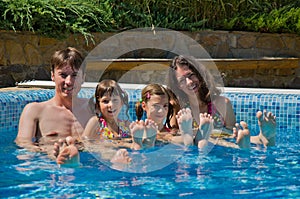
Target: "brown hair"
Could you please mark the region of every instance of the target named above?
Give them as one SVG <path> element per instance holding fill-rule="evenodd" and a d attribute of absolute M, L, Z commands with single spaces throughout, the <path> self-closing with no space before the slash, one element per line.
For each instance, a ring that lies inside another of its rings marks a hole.
<path fill-rule="evenodd" d="M 166 120 L 166 124 L 169 128 L 171 126 L 170 123 L 170 121 L 173 115 L 173 107 L 171 103 L 170 102 L 171 97 L 170 96 L 168 89 L 163 86 L 159 84 L 149 84 L 145 87 L 144 87 L 141 93 L 141 97 L 140 101 L 136 102 L 136 104 L 135 106 L 137 119 L 140 120 L 142 117 L 144 113 L 144 111 L 142 107 L 142 102 L 143 102 L 147 103 L 150 99 L 152 95 L 163 95 L 167 96 L 168 100 L 168 111 Z"/>
<path fill-rule="evenodd" d="M 168 85 L 178 98 L 183 106 L 188 102 L 188 98 L 186 94 L 181 90 L 176 77 L 176 71 L 178 67 L 187 66 L 196 75 L 199 80 L 200 84 L 199 89 L 199 93 L 201 101 L 208 103 L 214 98 L 214 96 L 220 95 L 220 91 L 216 86 L 214 79 L 209 70 L 203 65 L 197 61 L 194 57 L 190 56 L 179 55 L 179 56 L 174 57 L 171 64 L 169 68 L 168 79 Z"/>
<path fill-rule="evenodd" d="M 60 69 L 61 68 L 67 64 L 69 64 L 71 65 L 73 69 L 77 69 L 78 71 L 81 67 L 83 72 L 84 71 L 85 71 L 84 57 L 83 56 L 78 50 L 72 47 L 65 48 L 67 49 L 57 51 L 52 55 L 51 62 L 51 70 L 53 73 L 56 68 Z"/>
<path fill-rule="evenodd" d="M 96 114 L 99 118 L 100 107 L 99 102 L 99 98 L 103 97 L 104 95 L 117 96 L 115 95 L 120 96 L 121 99 L 123 103 L 126 107 L 126 115 L 129 120 L 128 110 L 129 108 L 128 100 L 128 96 L 126 92 L 122 89 L 121 88 L 119 84 L 115 81 L 110 79 L 105 79 L 98 83 L 95 92 L 95 96 L 96 102 L 95 104 Z"/>

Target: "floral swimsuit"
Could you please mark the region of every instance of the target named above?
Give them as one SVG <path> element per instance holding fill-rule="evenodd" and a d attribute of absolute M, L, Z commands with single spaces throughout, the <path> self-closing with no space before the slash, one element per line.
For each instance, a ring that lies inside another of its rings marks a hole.
<path fill-rule="evenodd" d="M 126 126 L 126 122 L 118 119 L 118 131 L 119 137 L 115 137 L 112 131 L 107 127 L 107 123 L 103 117 L 100 117 L 99 120 L 99 127 L 100 127 L 98 132 L 100 136 L 101 137 L 109 139 L 122 138 L 128 138 L 129 136 L 129 127 Z"/>

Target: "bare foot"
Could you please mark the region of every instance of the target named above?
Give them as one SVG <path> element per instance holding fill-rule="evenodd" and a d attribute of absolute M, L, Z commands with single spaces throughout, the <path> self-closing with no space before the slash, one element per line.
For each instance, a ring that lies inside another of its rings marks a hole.
<path fill-rule="evenodd" d="M 195 144 L 199 145 L 198 146 L 198 148 L 203 148 L 207 143 L 207 139 L 208 141 L 209 136 L 213 129 L 213 120 L 210 114 L 204 113 L 203 115 L 201 112 L 200 117 L 200 124 L 197 132 L 195 138 Z"/>
<path fill-rule="evenodd" d="M 241 120 L 240 125 L 237 123 L 234 125 L 237 127 L 233 128 L 233 134 L 236 139 L 236 142 L 239 147 L 240 148 L 249 149 L 250 147 L 250 134 L 247 123 Z"/>
<path fill-rule="evenodd" d="M 191 112 L 192 111 L 188 108 L 184 109 L 182 109 L 178 112 L 176 116 L 177 122 L 179 126 L 179 129 L 181 133 L 184 145 L 192 145 L 193 143 L 193 129 L 192 124 L 193 120 Z"/>
<path fill-rule="evenodd" d="M 133 149 L 138 150 L 142 148 L 143 146 L 143 138 L 145 129 L 144 122 L 145 121 L 134 121 L 136 122 L 132 122 L 129 126 L 130 130 L 132 134 L 133 140 Z"/>
<path fill-rule="evenodd" d="M 111 160 L 111 163 L 120 163 L 127 164 L 131 162 L 131 158 L 129 157 L 128 152 L 126 149 L 119 149 Z"/>
<path fill-rule="evenodd" d="M 144 141 L 144 144 L 148 147 L 153 147 L 155 144 L 158 128 L 157 124 L 152 120 L 148 119 L 145 120 L 145 125 L 146 137 Z"/>
<path fill-rule="evenodd" d="M 59 138 L 58 142 L 55 142 L 54 144 L 53 151 L 53 155 L 55 158 L 56 159 L 59 154 L 60 150 L 60 149 L 64 144 L 64 140 L 60 139 Z"/>
<path fill-rule="evenodd" d="M 66 139 L 66 140 L 63 145 L 59 145 L 62 144 L 62 141 L 60 140 L 61 143 L 55 143 L 54 148 L 54 155 L 56 155 L 56 160 L 57 164 L 63 165 L 66 166 L 70 166 L 75 167 L 73 166 L 78 166 L 80 162 L 79 154 L 78 150 L 75 145 L 75 140 L 70 136 L 69 135 Z"/>
<path fill-rule="evenodd" d="M 260 130 L 259 137 L 262 143 L 265 147 L 268 146 L 275 146 L 276 138 L 276 116 L 274 116 L 271 112 L 267 112 L 265 109 L 263 113 L 260 111 L 257 112 L 258 124 L 260 128 Z"/>

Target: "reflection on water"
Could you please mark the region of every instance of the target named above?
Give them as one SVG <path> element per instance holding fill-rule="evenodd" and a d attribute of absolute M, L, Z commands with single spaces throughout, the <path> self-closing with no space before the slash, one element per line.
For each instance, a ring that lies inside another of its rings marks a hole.
<path fill-rule="evenodd" d="M 248 151 L 215 146 L 209 154 L 204 154 L 193 147 L 187 149 L 173 162 L 160 169 L 147 172 L 149 165 L 155 164 L 168 156 L 168 152 L 159 157 L 146 156 L 141 152 L 135 152 L 131 154 L 140 158 L 127 168 L 146 172 L 124 172 L 112 169 L 88 152 L 81 152 L 81 161 L 82 165 L 78 168 L 61 168 L 44 154 L 30 152 L 18 148 L 11 143 L 0 147 L 2 166 L 0 170 L 1 175 L 0 182 L 1 197 L 42 198 L 62 198 L 79 197 L 88 198 L 143 197 L 147 196 L 156 198 L 163 197 L 196 197 L 200 195 L 204 195 L 209 198 L 215 198 L 219 197 L 226 198 L 238 197 L 249 198 L 257 197 L 262 198 L 278 197 L 291 198 L 300 197 L 300 159 L 299 152 L 300 144 L 292 142 L 288 144 L 280 143 L 268 149 L 254 148 Z M 177 154 L 176 149 L 172 148 L 172 153 Z M 148 167 L 144 168 L 145 162 Z"/>

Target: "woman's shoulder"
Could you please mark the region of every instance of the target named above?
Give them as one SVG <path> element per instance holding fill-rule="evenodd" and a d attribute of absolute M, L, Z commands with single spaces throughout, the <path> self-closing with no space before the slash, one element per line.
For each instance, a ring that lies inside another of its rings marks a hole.
<path fill-rule="evenodd" d="M 214 100 L 215 103 L 223 103 L 221 104 L 225 103 L 228 104 L 226 103 L 231 103 L 230 99 L 224 96 L 216 96 Z"/>

